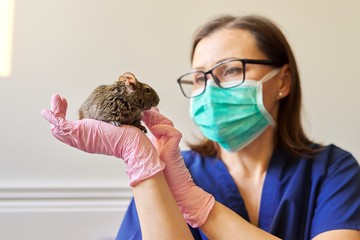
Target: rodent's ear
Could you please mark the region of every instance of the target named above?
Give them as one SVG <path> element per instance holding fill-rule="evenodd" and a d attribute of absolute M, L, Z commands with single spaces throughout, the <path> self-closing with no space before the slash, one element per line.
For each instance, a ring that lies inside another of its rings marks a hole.
<path fill-rule="evenodd" d="M 135 90 L 135 88 L 137 81 L 136 77 L 131 73 L 129 72 L 127 72 L 125 73 L 119 77 L 118 81 L 120 82 L 124 82 L 126 87 L 131 90 Z"/>

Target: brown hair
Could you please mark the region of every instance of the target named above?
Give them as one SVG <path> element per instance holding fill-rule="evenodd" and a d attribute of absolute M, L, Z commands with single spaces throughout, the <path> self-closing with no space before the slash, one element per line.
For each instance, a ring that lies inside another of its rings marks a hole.
<path fill-rule="evenodd" d="M 300 79 L 296 62 L 291 48 L 282 32 L 273 22 L 266 18 L 261 16 L 252 15 L 237 17 L 227 15 L 215 19 L 207 23 L 199 29 L 194 36 L 191 55 L 191 61 L 193 58 L 194 52 L 197 45 L 201 40 L 216 31 L 224 28 L 231 29 L 241 29 L 249 31 L 255 37 L 258 48 L 271 60 L 276 64 L 274 65 L 280 67 L 288 63 L 291 75 L 291 87 L 289 95 L 280 100 L 280 105 L 279 109 L 275 139 L 279 146 L 294 156 L 301 157 L 310 157 L 317 153 L 319 149 L 315 149 L 310 146 L 312 142 L 308 138 L 305 134 L 301 122 L 301 92 Z M 188 144 L 191 149 L 205 156 L 211 156 L 218 155 L 219 144 L 207 139 L 205 139 L 197 144 Z"/>

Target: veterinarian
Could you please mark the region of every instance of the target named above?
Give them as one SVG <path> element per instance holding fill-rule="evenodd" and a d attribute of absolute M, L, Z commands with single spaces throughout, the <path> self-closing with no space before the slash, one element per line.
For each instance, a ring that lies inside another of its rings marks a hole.
<path fill-rule="evenodd" d="M 194 39 L 191 58 L 193 71 L 181 76 L 178 80 L 182 92 L 190 101 L 191 116 L 206 138 L 200 143 L 191 145 L 191 150 L 181 152 L 178 145 L 182 134 L 175 129 L 171 121 L 153 109 L 144 113 L 144 122 L 155 137 L 153 143 L 137 128 L 130 126 L 115 127 L 109 124 L 93 120 L 69 121 L 65 119 L 67 103 L 65 99 L 57 95 L 52 96 L 51 110 L 42 110 L 44 117 L 51 123 L 54 136 L 63 142 L 86 152 L 113 155 L 125 161 L 134 196 L 120 229 L 117 239 L 237 239 L 256 240 L 275 239 L 360 240 L 360 166 L 351 154 L 334 145 L 323 146 L 313 142 L 304 133 L 301 121 L 301 88 L 297 66 L 291 49 L 283 34 L 276 25 L 266 18 L 251 15 L 240 17 L 225 16 L 208 22 L 197 31 Z"/>

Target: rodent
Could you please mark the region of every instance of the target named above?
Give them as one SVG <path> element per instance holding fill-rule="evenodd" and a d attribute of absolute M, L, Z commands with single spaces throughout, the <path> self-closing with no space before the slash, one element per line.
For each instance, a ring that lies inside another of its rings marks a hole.
<path fill-rule="evenodd" d="M 141 123 L 142 111 L 150 109 L 157 106 L 160 100 L 158 95 L 155 90 L 148 85 L 137 80 L 134 74 L 127 72 L 122 74 L 114 84 L 108 85 L 102 85 L 96 88 L 85 101 L 79 109 L 79 119 L 88 118 L 104 121 L 119 126 L 123 124 L 127 124 L 136 126 L 146 134 L 147 130 Z"/>

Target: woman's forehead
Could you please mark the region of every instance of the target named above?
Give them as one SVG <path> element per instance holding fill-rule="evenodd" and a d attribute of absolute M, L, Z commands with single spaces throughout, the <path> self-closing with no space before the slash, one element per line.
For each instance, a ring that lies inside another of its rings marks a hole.
<path fill-rule="evenodd" d="M 234 58 L 263 59 L 266 56 L 259 50 L 257 46 L 255 37 L 248 31 L 240 29 L 221 29 L 200 40 L 195 49 L 192 63 L 194 69 L 204 70 L 212 67 L 217 63 L 227 59 Z"/>

